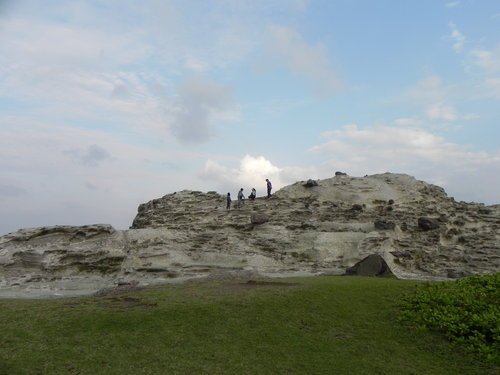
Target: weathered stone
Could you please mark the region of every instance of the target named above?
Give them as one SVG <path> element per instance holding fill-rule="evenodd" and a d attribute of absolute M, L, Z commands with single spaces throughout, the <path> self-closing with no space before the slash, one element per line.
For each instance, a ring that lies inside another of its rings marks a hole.
<path fill-rule="evenodd" d="M 309 188 L 310 187 L 318 186 L 318 182 L 314 180 L 310 179 L 304 184 L 304 186 Z"/>
<path fill-rule="evenodd" d="M 347 173 L 342 172 L 340 171 L 336 171 L 335 174 L 335 176 L 347 176 Z"/>
<path fill-rule="evenodd" d="M 437 229 L 439 228 L 439 224 L 437 220 L 435 219 L 430 218 L 426 217 L 419 217 L 418 220 L 418 226 L 421 230 L 426 231 Z"/>
<path fill-rule="evenodd" d="M 449 269 L 447 273 L 447 277 L 452 279 L 456 279 L 465 277 L 470 276 L 470 272 L 464 271 L 466 270 L 461 270 Z"/>
<path fill-rule="evenodd" d="M 345 275 L 371 276 L 378 276 L 391 275 L 392 273 L 389 267 L 385 261 L 380 255 L 376 254 L 372 254 L 357 263 L 353 266 L 347 269 Z"/>
<path fill-rule="evenodd" d="M 269 221 L 269 219 L 268 215 L 261 213 L 257 213 L 259 214 L 252 214 L 251 217 L 251 223 L 255 225 L 258 225 L 263 224 Z"/>
<path fill-rule="evenodd" d="M 378 220 L 374 222 L 374 225 L 375 229 L 382 230 L 393 230 L 395 227 L 395 223 L 390 221 L 380 220 Z"/>
<path fill-rule="evenodd" d="M 139 286 L 202 277 L 211 278 L 269 275 L 318 274 L 340 274 L 359 263 L 355 272 L 375 274 L 382 272 L 379 259 L 374 258 L 361 262 L 370 255 L 379 254 L 397 278 L 442 279 L 462 277 L 464 270 L 473 274 L 494 273 L 500 269 L 500 205 L 489 206 L 473 203 L 457 202 L 447 197 L 442 189 L 405 175 L 385 173 L 361 178 L 347 176 L 318 180 L 316 188 L 306 188 L 303 181 L 285 187 L 273 194 L 273 199 L 258 198 L 247 202 L 239 209 L 226 210 L 226 194 L 181 191 L 141 204 L 130 230 L 116 230 L 107 224 L 77 227 L 63 226 L 25 229 L 0 237 L 0 297 L 13 296 L 75 295 L 92 293 L 99 289 L 116 287 L 118 283 L 135 283 Z M 419 218 L 430 219 L 430 224 L 419 225 Z"/>

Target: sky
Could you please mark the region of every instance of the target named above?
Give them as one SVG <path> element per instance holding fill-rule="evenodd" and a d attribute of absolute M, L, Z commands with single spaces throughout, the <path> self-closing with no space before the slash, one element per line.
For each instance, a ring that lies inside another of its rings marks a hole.
<path fill-rule="evenodd" d="M 458 200 L 500 204 L 500 1 L 494 0 L 143 0 L 70 1 L 0 0 L 0 235 L 28 227 L 108 223 L 121 230 L 130 227 L 139 204 L 184 189 L 236 194 L 241 186 L 248 195 L 254 186 L 258 196 L 265 194 L 265 178 L 271 179 L 275 190 L 300 180 L 331 178 L 337 170 L 355 177 L 385 172 L 404 173 L 445 188 L 448 194 Z"/>

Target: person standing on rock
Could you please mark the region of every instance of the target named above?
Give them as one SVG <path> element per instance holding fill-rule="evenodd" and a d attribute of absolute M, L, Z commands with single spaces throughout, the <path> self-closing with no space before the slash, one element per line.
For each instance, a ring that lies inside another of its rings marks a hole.
<path fill-rule="evenodd" d="M 237 195 L 238 201 L 238 205 L 240 208 L 243 204 L 243 202 L 245 198 L 243 192 L 244 189 L 242 187 L 238 193 L 238 197 Z"/>
<path fill-rule="evenodd" d="M 229 210 L 230 210 L 232 200 L 231 199 L 230 193 L 228 191 L 227 196 L 227 202 L 226 209 Z"/>
<path fill-rule="evenodd" d="M 268 179 L 266 179 L 267 185 L 267 197 L 270 198 L 271 196 L 272 185 L 270 180 Z"/>

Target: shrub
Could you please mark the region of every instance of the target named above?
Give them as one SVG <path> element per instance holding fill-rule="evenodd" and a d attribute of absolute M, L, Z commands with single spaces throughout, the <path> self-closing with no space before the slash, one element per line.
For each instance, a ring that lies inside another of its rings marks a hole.
<path fill-rule="evenodd" d="M 400 320 L 412 322 L 416 327 L 442 332 L 451 342 L 476 354 L 484 360 L 500 364 L 500 273 L 492 275 L 467 277 L 456 281 L 433 283 L 426 283 L 417 287 L 416 291 L 402 300 Z"/>

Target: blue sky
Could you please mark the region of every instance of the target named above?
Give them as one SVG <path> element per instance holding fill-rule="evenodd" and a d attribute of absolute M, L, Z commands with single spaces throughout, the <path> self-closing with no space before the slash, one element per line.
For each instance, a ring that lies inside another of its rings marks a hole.
<path fill-rule="evenodd" d="M 357 176 L 387 172 L 405 173 L 444 187 L 455 199 L 490 204 L 500 203 L 500 2 L 491 0 L 440 0 L 401 1 L 335 0 L 105 1 L 0 1 L 0 212 L 0 235 L 24 227 L 63 224 L 111 223 L 118 228 L 129 227 L 139 203 L 183 189 L 237 193 L 240 186 L 264 195 L 266 178 L 270 178 L 275 188 L 309 178 L 329 178 L 338 170 Z"/>

